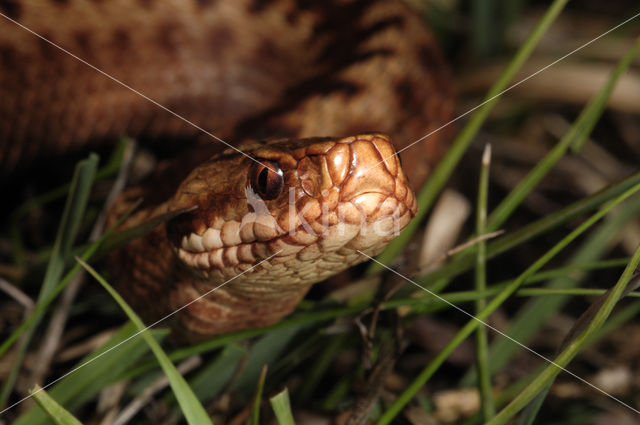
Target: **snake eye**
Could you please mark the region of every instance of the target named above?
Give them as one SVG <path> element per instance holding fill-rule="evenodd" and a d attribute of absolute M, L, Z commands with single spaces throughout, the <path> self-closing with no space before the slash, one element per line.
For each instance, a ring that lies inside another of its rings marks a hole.
<path fill-rule="evenodd" d="M 263 200 L 271 200 L 276 198 L 281 194 L 284 184 L 284 179 L 282 170 L 275 162 L 269 161 L 265 161 L 261 163 L 254 164 L 251 176 L 251 187 Z"/>

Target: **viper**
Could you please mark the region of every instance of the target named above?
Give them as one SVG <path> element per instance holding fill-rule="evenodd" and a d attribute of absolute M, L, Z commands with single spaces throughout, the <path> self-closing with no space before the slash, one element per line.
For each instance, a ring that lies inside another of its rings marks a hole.
<path fill-rule="evenodd" d="M 175 157 L 163 161 L 145 182 L 124 192 L 111 211 L 112 222 L 142 196 L 143 206 L 123 223 L 123 229 L 168 212 L 189 207 L 187 211 L 112 254 L 109 262 L 114 285 L 148 322 L 154 321 L 188 304 L 170 319 L 173 328 L 187 340 L 198 340 L 210 335 L 274 323 L 292 311 L 311 285 L 356 264 L 378 253 L 417 212 L 413 190 L 423 182 L 446 145 L 447 132 L 433 132 L 449 122 L 454 107 L 450 78 L 436 42 L 423 17 L 401 0 L 237 0 L 136 0 L 0 0 L 0 164 L 5 175 L 30 163 L 109 143 L 126 134 L 151 147 L 171 146 Z M 402 149 L 402 165 L 394 149 Z"/>

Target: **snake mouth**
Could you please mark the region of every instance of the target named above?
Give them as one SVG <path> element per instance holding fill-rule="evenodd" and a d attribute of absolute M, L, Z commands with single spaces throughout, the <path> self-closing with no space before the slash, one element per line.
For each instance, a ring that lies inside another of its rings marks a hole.
<path fill-rule="evenodd" d="M 286 190 L 276 199 L 263 201 L 250 187 L 252 164 L 246 164 L 249 170 L 242 174 L 244 190 L 242 198 L 226 199 L 233 204 L 243 203 L 240 213 L 232 217 L 208 216 L 206 208 L 199 208 L 193 213 L 201 216 L 186 216 L 170 222 L 167 228 L 174 251 L 181 262 L 208 280 L 229 279 L 250 269 L 254 279 L 260 280 L 259 270 L 268 270 L 271 285 L 278 276 L 290 278 L 295 275 L 294 284 L 312 283 L 364 259 L 357 251 L 376 254 L 407 225 L 416 212 L 416 201 L 390 141 L 386 136 L 371 134 L 341 139 L 318 139 L 301 147 L 296 143 L 284 149 L 276 144 L 251 153 L 282 167 Z M 296 271 L 294 265 L 301 263 L 317 265 Z M 254 265 L 275 254 L 272 260 Z"/>

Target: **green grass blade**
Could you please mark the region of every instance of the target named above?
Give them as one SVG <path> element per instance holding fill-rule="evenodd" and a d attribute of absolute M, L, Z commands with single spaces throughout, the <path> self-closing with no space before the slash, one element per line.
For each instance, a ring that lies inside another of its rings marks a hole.
<path fill-rule="evenodd" d="M 499 27 L 496 26 L 497 10 L 498 5 L 496 0 L 487 0 L 480 2 L 471 2 L 470 6 L 472 14 L 472 27 L 473 35 L 471 38 L 473 45 L 472 51 L 480 61 L 485 61 L 496 52 L 496 47 Z"/>
<path fill-rule="evenodd" d="M 502 290 L 513 282 L 513 280 L 505 284 L 491 286 L 486 290 L 481 292 L 475 291 L 463 291 L 439 294 L 439 299 L 411 298 L 404 298 L 386 302 L 381 305 L 383 310 L 392 309 L 402 307 L 411 307 L 412 311 L 407 313 L 407 317 L 433 314 L 451 307 L 450 303 L 454 304 L 458 304 L 475 301 L 479 299 L 485 299 L 499 294 Z M 515 291 L 514 296 L 521 297 L 530 297 L 541 298 L 542 301 L 549 302 L 555 297 L 567 295 L 574 296 L 602 296 L 606 291 L 602 289 L 586 288 L 571 288 L 565 289 L 543 288 L 523 288 Z M 463 386 L 473 385 L 477 377 L 473 374 L 473 379 L 469 380 L 463 380 L 461 384 Z M 632 298 L 640 298 L 640 292 L 633 292 L 627 295 Z M 530 279 L 522 285 L 531 283 Z"/>
<path fill-rule="evenodd" d="M 330 336 L 330 340 L 318 354 L 315 358 L 313 365 L 309 368 L 301 387 L 294 397 L 298 400 L 305 401 L 309 400 L 313 392 L 322 378 L 324 377 L 331 364 L 341 349 L 343 349 L 349 335 L 347 333 Z"/>
<path fill-rule="evenodd" d="M 515 425 L 532 425 L 543 404 L 547 394 L 551 387 L 551 384 L 548 384 L 537 396 L 533 401 L 531 401 L 524 411 L 522 416 L 518 419 Z"/>
<path fill-rule="evenodd" d="M 600 116 L 619 78 L 629 67 L 640 50 L 640 41 L 637 41 L 634 46 L 618 64 L 610 76 L 608 80 L 586 106 L 569 130 L 556 145 L 534 168 L 505 198 L 494 210 L 488 218 L 487 232 L 495 231 L 502 225 L 525 198 L 547 174 L 550 170 L 566 153 L 570 147 L 582 142 L 588 137 Z"/>
<path fill-rule="evenodd" d="M 268 368 L 267 365 L 264 365 L 258 379 L 255 396 L 254 394 L 253 406 L 251 410 L 251 417 L 249 418 L 248 425 L 258 425 L 260 424 L 259 420 L 260 408 L 263 390 Z"/>
<path fill-rule="evenodd" d="M 597 95 L 591 99 L 584 112 L 584 120 L 580 120 L 581 116 L 577 121 L 582 126 L 577 131 L 574 139 L 572 142 L 572 150 L 577 153 L 581 149 L 605 108 L 612 93 L 619 79 L 629 68 L 636 58 L 640 53 L 640 37 L 638 37 L 629 51 L 615 67 L 610 76 Z"/>
<path fill-rule="evenodd" d="M 279 425 L 295 425 L 295 423 L 291 409 L 289 397 L 287 388 L 286 388 L 274 397 L 270 398 L 270 402 L 276 416 Z"/>
<path fill-rule="evenodd" d="M 169 358 L 173 361 L 178 361 L 196 354 L 206 353 L 232 343 L 272 333 L 277 330 L 286 330 L 291 328 L 295 328 L 294 333 L 304 328 L 346 315 L 359 313 L 371 306 L 370 304 L 347 307 L 325 309 L 310 313 L 298 315 L 267 327 L 243 330 L 222 335 L 216 336 L 206 341 L 189 346 L 176 349 L 170 353 Z M 158 366 L 156 361 L 150 361 L 131 371 L 126 378 L 131 378 L 139 375 Z M 264 363 L 257 368 L 258 373 Z M 246 383 L 253 382 L 247 378 Z"/>
<path fill-rule="evenodd" d="M 455 348 L 482 324 L 486 319 L 492 313 L 526 281 L 558 253 L 601 218 L 614 207 L 635 193 L 640 189 L 640 183 L 604 206 L 554 246 L 530 266 L 516 279 L 491 300 L 488 305 L 462 328 L 445 347 L 438 354 L 434 359 L 407 388 L 381 417 L 378 424 L 388 424 L 399 414 L 402 409 L 437 370 Z"/>
<path fill-rule="evenodd" d="M 245 348 L 235 343 L 229 343 L 222 351 L 212 362 L 201 369 L 194 378 L 189 381 L 190 386 L 194 392 L 202 402 L 210 400 L 219 394 L 233 377 L 247 351 Z"/>
<path fill-rule="evenodd" d="M 67 183 L 48 192 L 37 196 L 25 202 L 13 211 L 11 215 L 11 223 L 15 224 L 27 214 L 35 208 L 39 208 L 45 205 L 63 197 L 68 193 L 71 187 L 71 183 Z M 122 162 L 127 142 L 127 138 L 122 138 L 116 146 L 107 163 L 102 167 L 96 171 L 95 179 L 98 180 L 117 174 Z"/>
<path fill-rule="evenodd" d="M 477 365 L 479 373 L 478 385 L 481 396 L 481 403 L 483 416 L 486 421 L 495 415 L 495 405 L 493 397 L 489 364 L 487 327 L 478 327 L 476 334 L 476 351 Z M 478 189 L 477 209 L 476 218 L 476 235 L 485 235 L 487 228 L 487 208 L 489 177 L 489 172 L 491 153 L 491 147 L 487 144 L 482 159 L 482 163 Z M 486 241 L 480 241 L 477 246 L 476 253 L 475 286 L 476 291 L 486 291 Z M 482 298 L 475 301 L 475 309 L 476 315 L 486 307 L 486 300 Z"/>
<path fill-rule="evenodd" d="M 302 326 L 293 326 L 287 328 L 277 329 L 265 334 L 265 335 L 253 344 L 250 351 L 243 370 L 239 375 L 235 383 L 238 395 L 238 397 L 244 397 L 248 400 L 250 396 L 262 370 L 265 365 L 271 365 L 281 358 L 285 353 L 288 345 L 293 339 L 303 328 Z"/>
<path fill-rule="evenodd" d="M 480 128 L 499 99 L 499 94 L 504 91 L 533 51 L 544 34 L 565 6 L 568 0 L 554 0 L 536 27 L 518 51 L 502 74 L 490 89 L 483 104 L 474 112 L 470 120 L 455 139 L 447 153 L 438 164 L 418 195 L 418 211 L 417 215 L 397 238 L 392 241 L 377 258 L 383 264 L 390 264 L 401 251 L 415 232 L 454 170 L 462 156 L 475 137 Z M 382 270 L 382 266 L 372 263 L 369 269 L 369 273 L 375 273 Z"/>
<path fill-rule="evenodd" d="M 105 387 L 117 381 L 119 376 L 139 360 L 149 350 L 143 340 L 130 338 L 135 334 L 136 330 L 132 322 L 122 327 L 101 347 L 78 362 L 74 368 L 53 385 L 51 389 L 46 388 L 55 399 L 68 410 L 73 411 L 92 399 Z M 14 425 L 44 425 L 49 423 L 48 418 L 42 410 L 35 406 L 20 416 Z M 161 338 L 167 335 L 167 331 L 153 331 L 154 337 Z"/>
<path fill-rule="evenodd" d="M 640 312 L 640 302 L 635 302 L 622 308 L 608 320 L 606 324 L 596 331 L 592 337 L 591 343 L 594 343 L 615 330 L 618 329 L 627 322 L 635 318 Z M 638 292 L 632 292 L 626 296 L 628 297 L 635 294 L 637 298 Z"/>
<path fill-rule="evenodd" d="M 49 417 L 58 425 L 83 425 L 71 413 L 66 410 L 51 397 L 37 384 L 30 392 L 30 393 L 41 408 L 46 411 Z"/>
<path fill-rule="evenodd" d="M 612 184 L 594 194 L 580 200 L 554 213 L 549 214 L 542 218 L 518 230 L 504 236 L 488 244 L 487 249 L 487 257 L 492 258 L 522 243 L 540 235 L 598 207 L 616 197 L 636 184 L 640 183 L 640 172 L 636 172 L 628 177 Z M 447 264 L 417 280 L 418 283 L 425 285 L 443 278 L 450 278 L 469 270 L 475 263 L 475 253 L 463 251 Z"/>
<path fill-rule="evenodd" d="M 587 347 L 594 344 L 608 333 L 613 331 L 634 318 L 640 311 L 640 302 L 636 302 L 624 308 L 612 315 L 602 327 L 594 333 L 587 344 Z M 545 365 L 543 364 L 515 381 L 502 390 L 496 398 L 497 404 L 504 407 L 509 401 L 519 393 L 544 370 Z M 477 414 L 464 421 L 459 425 L 476 425 L 482 422 L 478 414 Z M 516 425 L 523 425 L 524 422 L 520 421 Z M 629 263 L 629 258 L 625 265 Z M 603 295 L 603 291 L 598 295 Z"/>
<path fill-rule="evenodd" d="M 95 176 L 98 160 L 98 155 L 92 154 L 87 159 L 80 161 L 76 167 L 60 224 L 58 230 L 51 255 L 36 304 L 40 305 L 53 292 L 63 273 L 67 260 L 70 256 L 72 247 L 78 232 L 87 205 L 91 187 Z M 25 328 L 21 335 L 22 339 L 14 357 L 13 364 L 0 393 L 0 408 L 4 408 L 12 391 L 32 336 L 39 322 L 41 316 L 36 316 L 29 326 Z"/>
<path fill-rule="evenodd" d="M 92 153 L 88 159 L 80 161 L 76 168 L 69 192 L 56 238 L 54 243 L 52 255 L 47 268 L 39 296 L 39 302 L 52 292 L 56 284 L 60 279 L 64 270 L 65 264 L 71 254 L 72 247 L 78 232 L 88 201 L 98 162 L 98 156 Z"/>
<path fill-rule="evenodd" d="M 77 260 L 107 291 L 116 301 L 135 325 L 139 333 L 145 341 L 155 356 L 169 380 L 172 389 L 188 423 L 194 425 L 201 425 L 212 424 L 211 420 L 195 395 L 183 377 L 176 369 L 174 365 L 154 338 L 146 331 L 146 327 L 142 321 L 115 290 L 90 266 L 79 258 Z"/>
<path fill-rule="evenodd" d="M 79 264 L 78 266 L 72 268 L 64 277 L 53 291 L 44 299 L 39 303 L 29 317 L 16 328 L 11 334 L 0 346 L 0 357 L 6 353 L 6 352 L 25 331 L 42 317 L 47 308 L 66 286 L 71 279 L 80 268 Z M 93 244 L 83 253 L 82 258 L 86 260 L 92 257 L 98 247 L 99 241 Z"/>
<path fill-rule="evenodd" d="M 370 307 L 370 303 L 366 303 L 345 307 L 319 309 L 311 313 L 298 314 L 268 327 L 238 331 L 214 337 L 209 340 L 186 347 L 176 349 L 169 354 L 169 358 L 175 362 L 194 355 L 210 352 L 233 343 L 269 333 L 275 330 L 296 327 L 307 327 L 340 317 L 360 313 Z M 621 266 L 627 263 L 628 258 L 591 264 L 578 264 L 568 267 L 548 270 L 532 276 L 527 282 L 536 282 L 577 270 L 593 270 Z M 512 281 L 509 281 L 488 289 L 486 293 L 479 293 L 466 291 L 448 294 L 442 294 L 444 298 L 454 303 L 473 301 L 479 298 L 491 296 L 496 294 Z M 405 299 L 393 299 L 382 304 L 383 309 L 391 309 L 403 306 L 416 307 L 427 304 L 443 304 L 438 300 L 430 300 L 411 298 Z M 148 361 L 131 371 L 125 378 L 130 379 L 157 367 L 157 361 Z M 580 289 L 569 293 L 576 295 L 600 295 L 602 291 L 590 289 Z M 555 294 L 554 292 L 545 288 L 545 292 L 532 294 L 538 296 L 548 293 Z"/>
<path fill-rule="evenodd" d="M 49 203 L 63 197 L 69 193 L 72 183 L 68 183 L 29 200 L 21 205 L 13 211 L 9 219 L 10 223 L 10 231 L 13 250 L 14 259 L 16 264 L 22 267 L 26 266 L 22 237 L 19 224 L 26 214 L 36 208 L 40 208 Z M 127 138 L 122 138 L 111 155 L 108 162 L 95 173 L 95 180 L 97 181 L 116 174 L 121 166 L 127 142 Z"/>
<path fill-rule="evenodd" d="M 11 334 L 0 346 L 0 357 L 2 357 L 6 352 L 25 331 L 40 319 L 52 301 L 56 298 L 69 282 L 82 267 L 76 262 L 50 294 L 40 302 L 37 303 L 36 307 L 29 317 L 17 328 Z M 84 250 L 80 256 L 84 261 L 88 261 L 94 257 L 101 245 L 111 234 L 140 204 L 136 203 L 123 216 L 96 241 L 92 243 Z"/>
<path fill-rule="evenodd" d="M 579 116 L 567 132 L 556 145 L 512 191 L 508 194 L 489 216 L 487 230 L 489 232 L 497 230 L 508 218 L 527 196 L 538 184 L 556 163 L 562 158 L 570 147 L 580 145 L 587 139 L 604 109 L 620 76 L 627 70 L 640 51 L 640 37 L 627 54 L 617 65 L 606 82 L 597 93 L 583 109 Z"/>
<path fill-rule="evenodd" d="M 492 419 L 487 425 L 503 425 L 555 379 L 555 378 L 586 345 L 597 330 L 601 328 L 623 294 L 626 287 L 640 262 L 640 245 L 616 284 L 598 311 L 585 328 L 556 358 L 554 363 L 549 366 L 515 398 Z"/>
<path fill-rule="evenodd" d="M 640 198 L 633 197 L 625 204 L 625 208 L 614 212 L 609 216 L 605 220 L 571 256 L 568 261 L 568 265 L 589 263 L 599 258 L 610 249 L 612 241 L 620 229 L 640 214 Z M 525 344 L 538 334 L 544 323 L 568 301 L 570 292 L 566 292 L 567 295 L 550 298 L 535 299 L 522 306 L 509 325 L 505 332 L 515 339 Z M 502 369 L 519 352 L 518 347 L 508 340 L 502 338 L 495 341 L 490 350 L 491 367 L 492 373 Z M 586 274 L 574 271 L 564 276 L 560 276 L 553 280 L 546 286 L 550 289 L 568 290 L 579 284 Z"/>
<path fill-rule="evenodd" d="M 628 306 L 609 318 L 606 323 L 592 334 L 583 349 L 591 345 L 612 331 L 619 328 L 625 323 L 637 315 L 640 310 L 640 303 L 635 303 Z M 542 405 L 554 381 L 550 381 L 525 408 L 519 418 L 516 425 L 531 425 L 533 424 Z M 527 381 L 530 382 L 532 378 Z"/>

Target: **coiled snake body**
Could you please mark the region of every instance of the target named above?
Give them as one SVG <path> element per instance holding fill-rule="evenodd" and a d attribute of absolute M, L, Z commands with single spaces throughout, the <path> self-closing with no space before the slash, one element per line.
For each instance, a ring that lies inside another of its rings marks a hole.
<path fill-rule="evenodd" d="M 158 171 L 152 184 L 128 190 L 113 209 L 113 216 L 126 210 L 131 200 L 142 195 L 147 203 L 124 224 L 130 227 L 164 211 L 193 206 L 197 207 L 112 255 L 113 283 L 149 321 L 160 317 L 227 281 L 231 281 L 172 317 L 173 326 L 189 339 L 273 323 L 290 312 L 312 284 L 365 259 L 358 250 L 374 256 L 415 213 L 415 198 L 387 135 L 401 148 L 446 123 L 453 111 L 449 78 L 433 38 L 421 19 L 401 1 L 217 0 L 123 0 L 101 1 L 71 0 L 0 0 L 0 99 L 0 165 L 5 171 L 44 154 L 52 156 L 127 134 L 144 140 L 185 144 L 189 153 Z M 424 180 L 443 146 L 441 133 L 403 152 L 404 167 L 415 186 Z M 244 154 L 232 150 L 202 133 L 203 129 L 243 150 Z"/>

